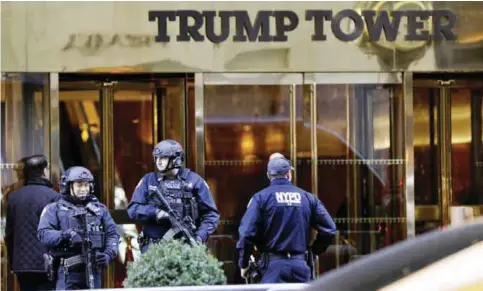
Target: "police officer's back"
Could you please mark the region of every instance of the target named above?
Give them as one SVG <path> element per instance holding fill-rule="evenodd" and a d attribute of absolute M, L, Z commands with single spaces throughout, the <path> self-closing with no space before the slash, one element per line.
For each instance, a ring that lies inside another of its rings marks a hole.
<path fill-rule="evenodd" d="M 263 254 L 263 266 L 261 283 L 302 282 L 310 281 L 310 269 L 305 260 L 311 233 L 312 226 L 317 232 L 317 238 L 313 246 L 313 251 L 318 254 L 326 249 L 336 231 L 335 224 L 327 211 L 317 197 L 291 184 L 291 166 L 289 161 L 282 157 L 275 157 L 269 161 L 267 175 L 271 181 L 270 186 L 255 194 L 250 201 L 239 228 L 240 237 L 237 246 L 239 253 L 239 266 L 242 271 L 242 277 L 246 277 L 249 259 L 255 245 Z"/>
<path fill-rule="evenodd" d="M 42 244 L 48 248 L 54 259 L 57 277 L 56 290 L 88 289 L 91 282 L 94 288 L 100 288 L 102 271 L 110 261 L 116 258 L 118 252 L 119 236 L 116 226 L 105 205 L 99 202 L 94 195 L 93 175 L 84 167 L 71 167 L 61 178 L 61 190 L 62 198 L 58 202 L 50 204 L 43 209 L 37 234 Z M 88 277 L 86 273 L 86 265 L 88 261 L 92 264 L 92 277 Z M 86 249 L 92 256 L 90 262 L 88 259 Z"/>
<path fill-rule="evenodd" d="M 7 206 L 6 229 L 6 243 L 8 255 L 8 261 L 10 268 L 17 276 L 21 291 L 26 290 L 50 290 L 54 288 L 53 284 L 49 281 L 45 272 L 43 256 L 45 252 L 45 248 L 37 239 L 37 228 L 39 221 L 40 215 L 44 207 L 50 203 L 57 201 L 60 197 L 59 193 L 54 192 L 52 183 L 47 179 L 48 175 L 48 165 L 46 157 L 42 155 L 35 155 L 24 159 L 23 175 L 26 180 L 26 185 L 11 193 L 8 198 Z"/>
<path fill-rule="evenodd" d="M 180 144 L 173 140 L 164 140 L 157 144 L 153 150 L 153 158 L 158 170 L 147 174 L 141 179 L 134 192 L 128 207 L 129 218 L 143 224 L 143 232 L 139 239 L 141 252 L 145 252 L 150 244 L 166 239 L 172 226 L 165 208 L 159 200 L 155 192 L 157 187 L 170 206 L 181 218 L 188 217 L 193 221 L 194 228 L 193 232 L 195 239 L 199 242 L 206 242 L 209 236 L 215 231 L 219 221 L 219 215 L 209 188 L 204 179 L 189 169 L 182 167 L 184 152 Z"/>

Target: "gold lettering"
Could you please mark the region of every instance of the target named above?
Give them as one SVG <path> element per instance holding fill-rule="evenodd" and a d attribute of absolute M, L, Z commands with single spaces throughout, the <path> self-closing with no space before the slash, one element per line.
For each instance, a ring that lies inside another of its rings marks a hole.
<path fill-rule="evenodd" d="M 155 36 L 151 35 L 133 34 L 122 34 L 104 35 L 98 33 L 94 34 L 70 34 L 66 44 L 61 51 L 66 51 L 76 49 L 85 54 L 96 54 L 108 48 L 117 46 L 135 48 L 149 47 L 153 45 Z"/>
<path fill-rule="evenodd" d="M 73 48 L 74 48 L 77 37 L 76 36 L 78 35 L 74 34 L 70 34 L 69 37 L 69 39 L 67 43 L 62 49 L 62 51 L 67 51 Z"/>
<path fill-rule="evenodd" d="M 114 45 L 116 44 L 120 44 L 118 45 L 123 46 L 123 44 L 121 40 L 121 36 L 120 38 L 119 34 L 114 34 L 116 35 L 112 36 L 111 41 L 108 43 L 109 47 Z"/>

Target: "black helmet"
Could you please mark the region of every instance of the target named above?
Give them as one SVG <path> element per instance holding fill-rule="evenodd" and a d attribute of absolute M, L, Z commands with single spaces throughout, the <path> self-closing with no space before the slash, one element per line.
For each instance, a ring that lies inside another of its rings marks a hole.
<path fill-rule="evenodd" d="M 90 171 L 83 167 L 79 166 L 75 166 L 70 168 L 61 176 L 60 185 L 60 193 L 64 195 L 70 195 L 70 186 L 72 182 L 79 181 L 85 181 L 89 182 L 90 186 L 90 194 L 94 195 L 94 178 Z"/>
<path fill-rule="evenodd" d="M 153 150 L 153 155 L 154 161 L 156 164 L 156 159 L 165 157 L 169 158 L 169 162 L 167 167 L 165 171 L 168 171 L 174 168 L 180 168 L 184 159 L 184 152 L 182 146 L 177 142 L 171 139 L 167 139 L 162 141 L 155 146 Z"/>

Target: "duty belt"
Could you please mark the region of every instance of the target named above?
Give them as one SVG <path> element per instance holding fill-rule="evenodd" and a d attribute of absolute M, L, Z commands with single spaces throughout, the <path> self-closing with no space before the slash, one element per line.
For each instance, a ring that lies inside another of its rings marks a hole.
<path fill-rule="evenodd" d="M 64 268 L 69 268 L 75 266 L 86 263 L 85 257 L 81 255 L 77 255 L 67 258 L 61 258 L 60 261 L 60 265 L 66 267 Z"/>
<path fill-rule="evenodd" d="M 278 252 L 276 253 L 268 253 L 268 259 L 271 260 L 290 259 L 300 259 L 305 260 L 305 254 L 303 253 L 298 253 L 282 252 Z"/>

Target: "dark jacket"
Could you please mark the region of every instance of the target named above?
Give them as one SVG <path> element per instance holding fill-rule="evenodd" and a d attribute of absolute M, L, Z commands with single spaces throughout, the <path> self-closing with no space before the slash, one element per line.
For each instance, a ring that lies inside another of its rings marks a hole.
<path fill-rule="evenodd" d="M 41 178 L 36 178 L 28 181 L 27 185 L 11 193 L 8 198 L 7 203 L 7 211 L 5 237 L 10 270 L 17 273 L 22 272 L 44 272 L 44 265 L 43 254 L 47 251 L 39 242 L 36 235 L 39 222 L 40 216 L 45 206 L 60 199 L 60 194 L 52 190 L 53 186 L 47 179 Z"/>

